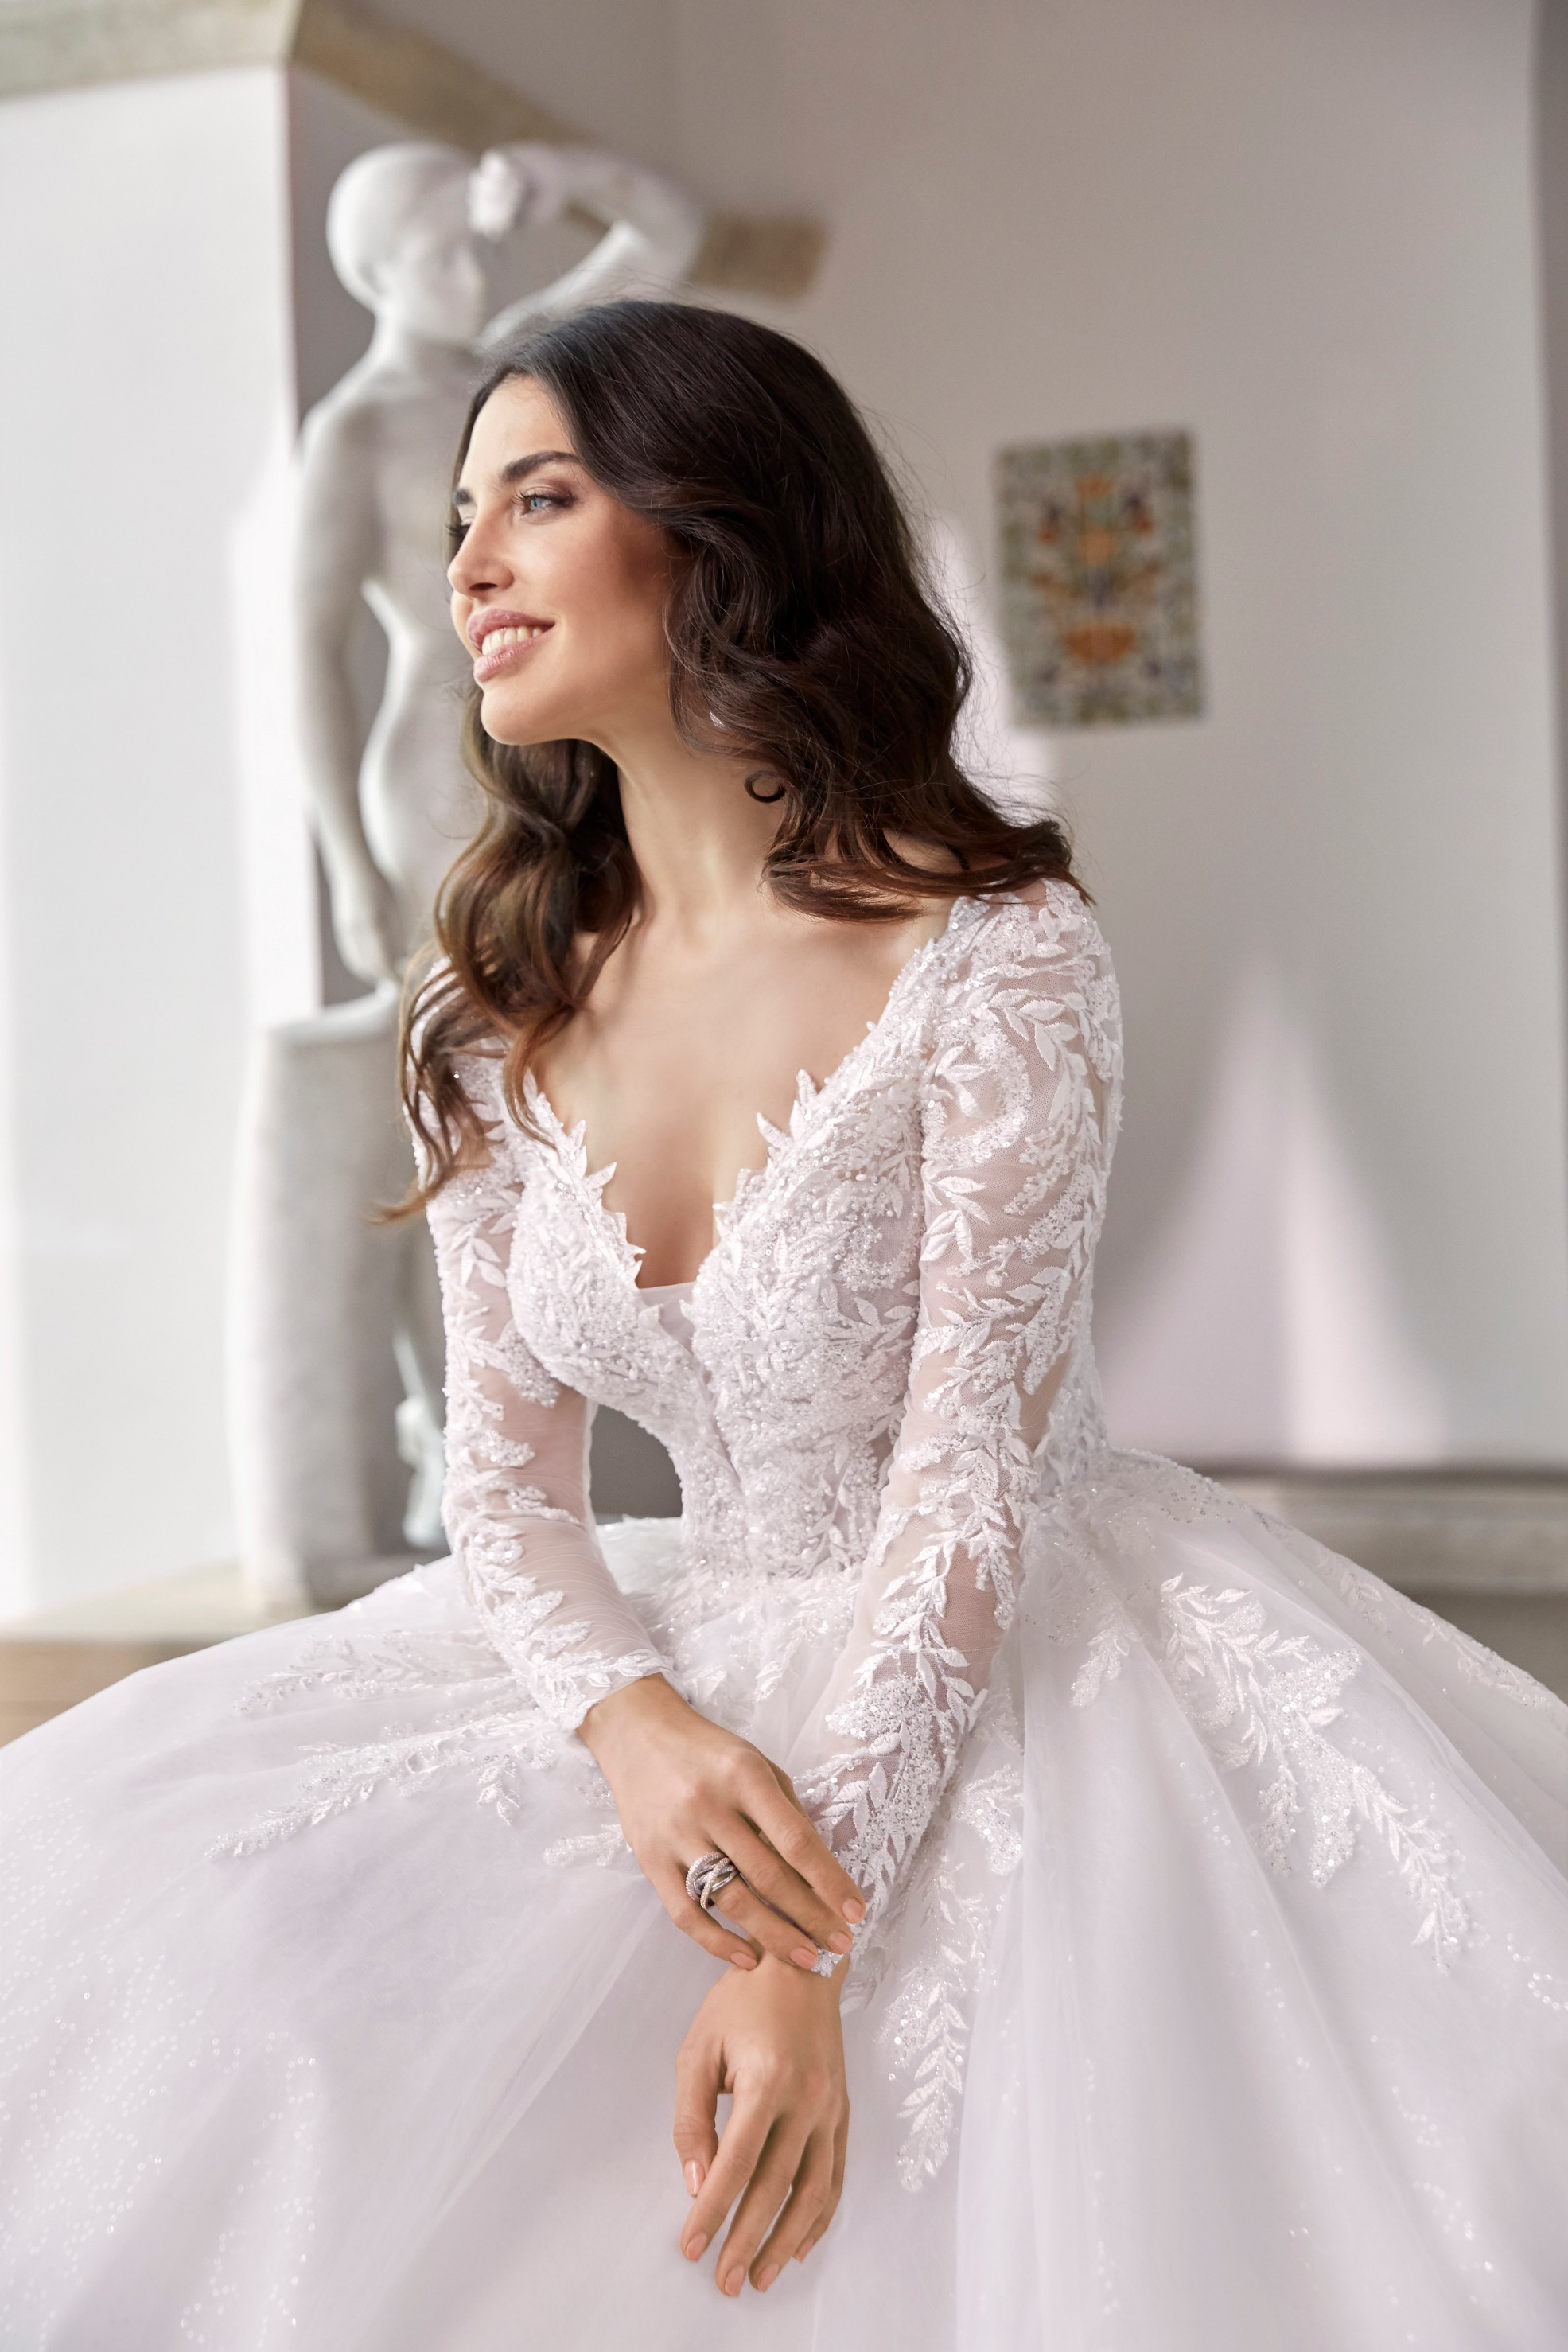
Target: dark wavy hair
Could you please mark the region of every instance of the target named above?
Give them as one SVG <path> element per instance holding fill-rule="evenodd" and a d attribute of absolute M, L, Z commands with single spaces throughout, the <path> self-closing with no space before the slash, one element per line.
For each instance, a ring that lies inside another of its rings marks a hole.
<path fill-rule="evenodd" d="M 825 919 L 862 921 L 903 919 L 933 899 L 1009 891 L 1044 877 L 1075 883 L 1066 834 L 1053 818 L 1010 819 L 958 767 L 953 736 L 972 677 L 967 649 L 925 591 L 909 521 L 869 431 L 843 390 L 813 355 L 788 337 L 732 313 L 654 301 L 620 301 L 534 329 L 501 354 L 472 401 L 456 464 L 461 467 L 478 412 L 501 383 L 524 375 L 545 386 L 570 425 L 578 457 L 601 488 L 667 532 L 676 558 L 665 625 L 674 719 L 688 743 L 712 745 L 710 717 L 723 724 L 726 751 L 754 763 L 745 789 L 780 804 L 779 830 L 765 862 L 768 885 L 788 905 Z M 585 740 L 512 747 L 486 735 L 476 688 L 463 717 L 464 754 L 486 800 L 484 820 L 441 890 L 433 950 L 407 995 L 403 1057 L 404 1102 L 424 1148 L 425 1177 L 407 1205 L 425 1201 L 485 1148 L 456 1060 L 474 1047 L 504 1054 L 506 1096 L 518 1118 L 529 1061 L 580 1008 L 640 908 L 641 880 L 625 830 L 615 764 Z"/>

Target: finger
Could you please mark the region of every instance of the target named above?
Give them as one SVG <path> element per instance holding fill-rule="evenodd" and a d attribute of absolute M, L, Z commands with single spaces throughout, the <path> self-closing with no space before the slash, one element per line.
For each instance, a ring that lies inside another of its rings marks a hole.
<path fill-rule="evenodd" d="M 821 2235 L 830 2217 L 834 2163 L 833 2136 L 825 2130 L 811 2137 L 784 2206 L 748 2268 L 752 2285 L 765 2293 L 785 2263 Z"/>
<path fill-rule="evenodd" d="M 774 2118 L 774 2107 L 764 2095 L 738 2090 L 715 2156 L 681 2234 L 681 2250 L 691 2262 L 698 2260 L 723 2224 L 727 2212 L 747 2185 L 762 2156 Z"/>
<path fill-rule="evenodd" d="M 796 2261 L 803 2262 L 820 2241 L 833 2219 L 842 2193 L 847 2147 L 848 2116 L 847 2112 L 834 2134 L 832 2170 L 828 2200 L 816 2226 L 797 2252 Z"/>
<path fill-rule="evenodd" d="M 656 1892 L 674 1924 L 716 1958 L 746 1970 L 756 1967 L 758 1956 L 743 1937 L 733 1935 L 702 1910 L 686 1894 L 683 1876 L 674 1872 L 654 1881 Z"/>
<path fill-rule="evenodd" d="M 751 1890 L 788 1918 L 813 1946 L 825 1947 L 842 1956 L 852 1948 L 852 1937 L 848 1927 L 755 1830 L 738 1818 L 726 1832 L 729 1841 L 727 1850 Z M 789 1948 L 792 1951 L 800 1939 L 797 1934 Z M 749 1918 L 746 1922 L 749 1932 L 756 1932 Z M 810 1959 L 814 1966 L 817 1952 L 813 1948 Z"/>
<path fill-rule="evenodd" d="M 789 2196 L 803 2158 L 807 2140 L 798 2126 L 780 2116 L 739 2201 L 714 2270 L 722 2293 L 738 2296 L 758 2248 Z"/>
<path fill-rule="evenodd" d="M 753 1784 L 756 1803 L 749 1809 L 756 1824 L 779 1853 L 831 1911 L 836 1925 L 842 1919 L 854 1926 L 864 1916 L 866 1906 L 863 1895 L 831 1852 L 802 1809 L 784 1796 L 771 1774 L 758 1775 Z"/>
<path fill-rule="evenodd" d="M 685 2042 L 676 2060 L 676 2097 L 673 2137 L 689 2197 L 695 2199 L 710 2169 L 717 2148 L 716 2106 L 722 2085 L 722 2065 L 716 2042 Z"/>
<path fill-rule="evenodd" d="M 734 1881 L 716 1899 L 716 1908 L 732 1920 L 766 1952 L 807 1972 L 814 1972 L 821 1956 L 810 1937 L 803 1937 L 799 1927 L 763 1903 L 742 1881 Z"/>

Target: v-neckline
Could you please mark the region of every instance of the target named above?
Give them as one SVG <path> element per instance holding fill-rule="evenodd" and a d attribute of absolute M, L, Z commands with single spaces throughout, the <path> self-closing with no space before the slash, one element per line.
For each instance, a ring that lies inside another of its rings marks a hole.
<path fill-rule="evenodd" d="M 756 1114 L 758 1127 L 768 1147 L 767 1158 L 760 1167 L 740 1169 L 731 1198 L 712 1205 L 716 1236 L 692 1276 L 676 1284 L 643 1286 L 636 1278 L 647 1249 L 631 1239 L 624 1211 L 608 1209 L 601 1196 L 618 1164 L 614 1160 L 595 1170 L 588 1165 L 585 1119 L 568 1129 L 531 1070 L 525 1078 L 524 1099 L 528 1109 L 542 1119 L 556 1160 L 573 1180 L 635 1295 L 652 1303 L 658 1293 L 678 1288 L 695 1296 L 706 1272 L 728 1237 L 736 1213 L 751 1204 L 798 1134 L 797 1120 L 802 1109 L 820 1106 L 885 1028 L 914 974 L 955 936 L 960 911 L 982 903 L 960 895 L 953 899 L 946 924 L 909 955 L 895 973 L 882 1010 L 818 1086 L 806 1070 L 798 1071 L 796 1098 L 784 1129 L 775 1126 L 761 1110 Z"/>

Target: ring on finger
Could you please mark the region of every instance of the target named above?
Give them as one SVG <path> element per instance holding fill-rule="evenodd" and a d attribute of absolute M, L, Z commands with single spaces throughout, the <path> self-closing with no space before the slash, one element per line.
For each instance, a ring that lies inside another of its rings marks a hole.
<path fill-rule="evenodd" d="M 688 1896 L 728 1932 L 749 1942 L 747 1931 L 716 1908 L 716 1898 L 731 1885 L 740 1881 L 742 1874 L 728 1856 L 716 1850 L 699 1856 L 688 1868 L 685 1878 L 685 1887 Z"/>

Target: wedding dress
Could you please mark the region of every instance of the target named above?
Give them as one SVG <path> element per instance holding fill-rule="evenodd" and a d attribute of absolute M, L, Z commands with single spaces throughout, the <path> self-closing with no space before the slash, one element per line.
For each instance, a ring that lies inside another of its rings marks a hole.
<path fill-rule="evenodd" d="M 1119 1099 L 1117 1002 L 1103 941 L 1076 894 L 1054 884 L 998 901 L 960 900 L 849 1057 L 767 1139 L 694 1284 L 650 1293 L 597 1170 L 536 1087 L 529 1133 L 505 1111 L 493 1059 L 465 1068 L 493 1149 L 433 1210 L 451 1328 L 451 1560 L 389 1584 L 329 1623 L 282 1626 L 132 1677 L 5 1752 L 1 2153 L 5 2352 L 753 2352 L 849 2345 L 935 2352 L 1555 2352 L 1567 2341 L 1568 1711 L 1535 1683 L 1375 1579 L 1192 1474 L 1108 1445 L 1089 1342 L 1090 1277 Z M 715 1964 L 672 1928 L 624 1846 L 605 1785 L 573 1728 L 596 1697 L 654 1670 L 787 1766 L 823 1833 L 871 1898 L 844 2000 L 853 2117 L 843 2207 L 809 2263 L 732 2304 L 675 2251 L 685 2200 L 670 2138 L 674 2057 Z M 682 1477 L 682 1519 L 593 1527 L 584 1464 L 593 1405 L 631 1413 L 667 1444 Z"/>

